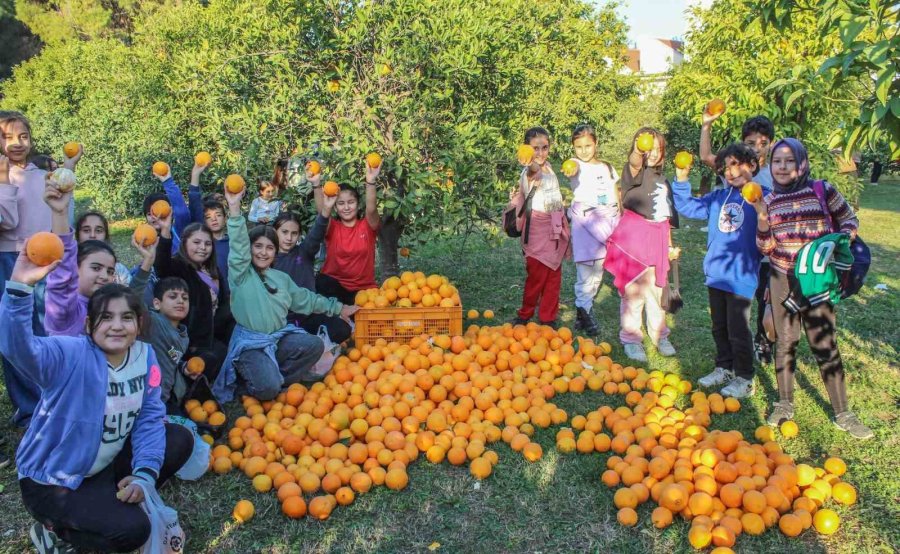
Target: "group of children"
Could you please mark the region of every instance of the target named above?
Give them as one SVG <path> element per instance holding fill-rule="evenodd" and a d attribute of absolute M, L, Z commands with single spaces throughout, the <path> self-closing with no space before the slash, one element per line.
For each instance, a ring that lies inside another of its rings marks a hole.
<path fill-rule="evenodd" d="M 836 426 L 861 440 L 874 435 L 849 409 L 843 367 L 837 346 L 834 304 L 829 301 L 804 301 L 795 271 L 797 264 L 807 268 L 797 254 L 814 240 L 836 233 L 855 240 L 858 222 L 852 208 L 832 185 L 810 178 L 809 160 L 803 143 L 790 137 L 775 142 L 774 125 L 762 115 L 749 119 L 742 128 L 742 140 L 712 153 L 710 135 L 712 123 L 720 116 L 704 113 L 701 130 L 700 159 L 717 173 L 717 183 L 712 192 L 694 198 L 689 180 L 690 164 L 675 169 L 675 181 L 670 183 L 663 171 L 666 148 L 665 138 L 654 128 L 638 129 L 621 175 L 597 156 L 597 135 L 589 125 L 578 125 L 571 136 L 575 159 L 563 164 L 573 192 L 572 205 L 566 210 L 556 175 L 548 162 L 551 135 L 541 126 L 527 130 L 523 141 L 534 153 L 521 172 L 518 192 L 525 201 L 517 220 L 526 273 L 522 305 L 512 323 L 525 324 L 537 313 L 540 324 L 557 326 L 563 259 L 572 254 L 575 264 L 576 329 L 596 335 L 598 326 L 591 312 L 605 270 L 612 274 L 620 299 L 620 339 L 626 355 L 637 362 L 647 363 L 642 325 L 661 356 L 674 356 L 664 306 L 671 261 L 679 257 L 680 249 L 672 245 L 671 228 L 678 228 L 678 215 L 708 221 L 707 251 L 703 264 L 716 355 L 714 371 L 698 380 L 701 387 L 720 387 L 723 395 L 742 399 L 754 394 L 755 357 L 770 362 L 773 348 L 779 397 L 767 419 L 772 426 L 793 418 L 793 381 L 801 325 L 805 331 L 834 409 Z M 752 181 L 763 191 L 758 199 L 744 197 L 741 189 Z M 753 300 L 758 303 L 755 337 L 750 325 Z M 770 311 L 774 329 L 767 330 L 763 318 Z M 638 142 L 649 135 L 653 139 L 652 148 Z M 833 258 L 816 261 L 818 269 L 829 265 Z"/>
<path fill-rule="evenodd" d="M 108 221 L 100 212 L 86 212 L 74 220 L 72 192 L 60 190 L 47 175 L 54 162 L 39 168 L 31 158 L 31 125 L 22 114 L 0 111 L 0 342 L 6 387 L 24 434 L 16 456 L 24 504 L 37 521 L 30 534 L 40 552 L 59 552 L 73 546 L 114 552 L 140 548 L 151 530 L 139 504 L 144 486 L 160 486 L 186 461 L 192 449 L 192 433 L 164 420 L 205 382 L 207 392 L 222 403 L 244 393 L 269 401 L 291 383 L 321 380 L 322 330 L 337 344 L 351 337 L 355 292 L 375 287 L 375 249 L 380 220 L 376 205 L 376 183 L 381 169 L 366 165 L 364 208 L 357 188 L 343 184 L 337 196 L 323 195 L 320 175 L 309 173 L 317 215 L 304 237 L 299 216 L 284 210 L 271 183 L 263 183 L 246 219 L 242 213 L 243 192 L 202 195 L 199 183 L 206 166 L 194 165 L 186 199 L 170 174 L 159 176 L 164 192 L 147 195 L 142 212 L 159 237 L 150 245 L 131 240 L 142 261 L 131 270 L 120 263 L 110 241 Z M 646 363 L 642 326 L 661 355 L 675 356 L 662 304 L 671 261 L 680 255 L 670 238 L 679 216 L 709 220 L 705 273 L 716 353 L 715 370 L 699 382 L 734 397 L 748 397 L 754 391 L 754 339 L 750 325 L 752 298 L 771 301 L 776 336 L 775 361 L 779 398 L 768 419 L 772 425 L 791 418 L 796 351 L 802 324 L 816 357 L 841 429 L 863 439 L 873 435 L 848 409 L 842 362 L 836 346 L 834 306 L 829 301 L 797 307 L 794 268 L 801 247 L 831 232 L 827 222 L 836 221 L 840 232 L 855 237 L 858 221 L 844 198 L 826 182 L 823 189 L 830 215 L 820 210 L 803 144 L 792 138 L 774 142 L 774 128 L 764 117 L 753 118 L 744 127 L 743 140 L 712 154 L 708 131 L 716 116 L 703 116 L 700 159 L 716 170 L 722 186 L 702 197 L 692 197 L 688 167 L 678 168 L 672 184 L 663 171 L 667 143 L 655 128 L 638 130 L 621 174 L 597 156 L 597 136 L 592 126 L 578 125 L 572 135 L 576 166 L 567 169 L 574 202 L 566 209 L 559 181 L 549 163 L 550 134 L 540 126 L 527 130 L 524 141 L 535 151 L 520 175 L 519 190 L 527 203 L 520 222 L 527 277 L 515 323 L 526 323 L 537 313 L 540 323 L 557 325 L 563 259 L 575 255 L 576 328 L 592 335 L 599 331 L 591 311 L 605 270 L 611 273 L 620 296 L 620 339 L 629 358 Z M 25 255 L 28 239 L 40 230 L 55 233 L 63 244 L 63 260 L 39 268 Z M 763 185 L 764 197 L 753 202 L 742 197 L 741 187 L 752 180 Z M 767 354 L 768 339 L 758 322 L 758 354 Z M 80 149 L 62 165 L 74 170 L 83 153 Z M 324 244 L 327 254 L 318 274 L 313 263 Z M 638 138 L 650 134 L 653 148 L 639 148 Z M 158 200 L 165 200 L 172 209 L 157 211 Z"/>
<path fill-rule="evenodd" d="M 150 244 L 131 239 L 141 263 L 130 269 L 121 264 L 111 244 L 107 219 L 94 210 L 74 218 L 72 191 L 60 189 L 45 168 L 33 163 L 30 122 L 18 112 L 0 112 L 0 322 L 0 342 L 6 387 L 15 410 L 15 423 L 25 431 L 15 458 L 24 505 L 37 521 L 30 534 L 39 552 L 67 552 L 74 548 L 105 551 L 130 551 L 142 547 L 150 533 L 149 520 L 139 506 L 145 486 L 160 486 L 184 464 L 193 450 L 193 435 L 186 427 L 166 422 L 166 413 L 180 413 L 185 400 L 204 394 L 224 404 L 240 393 L 270 401 L 291 383 L 319 381 L 329 368 L 320 366 L 326 331 L 330 341 L 341 343 L 351 335 L 355 292 L 375 286 L 375 241 L 380 222 L 376 206 L 376 184 L 381 168 L 366 167 L 364 211 L 355 187 L 343 185 L 336 196 L 323 195 L 320 175 L 306 174 L 313 187 L 318 217 L 301 241 L 301 219 L 283 210 L 270 183 L 263 183 L 246 220 L 242 212 L 243 192 L 201 195 L 200 180 L 206 166 L 194 165 L 186 199 L 170 174 L 158 176 L 164 192 L 147 195 L 142 212 L 159 237 Z M 57 234 L 63 246 L 62 260 L 40 268 L 26 254 L 29 239 L 38 231 Z M 324 244 L 327 254 L 321 272 L 315 273 L 316 255 Z M 74 170 L 83 153 L 65 159 L 64 168 Z M 158 209 L 162 199 L 170 209 Z"/>

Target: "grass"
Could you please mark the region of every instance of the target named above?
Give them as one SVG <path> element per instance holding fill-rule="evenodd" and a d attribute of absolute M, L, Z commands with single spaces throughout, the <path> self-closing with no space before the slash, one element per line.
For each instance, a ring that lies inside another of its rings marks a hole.
<path fill-rule="evenodd" d="M 399 494 L 380 488 L 360 497 L 351 507 L 337 509 L 328 522 L 292 521 L 282 516 L 274 494 L 256 494 L 243 474 L 209 475 L 194 483 L 175 483 L 163 492 L 164 499 L 176 508 L 187 532 L 189 552 L 420 552 L 430 548 L 438 552 L 689 552 L 686 523 L 678 522 L 662 532 L 649 525 L 652 502 L 639 508 L 639 525 L 628 530 L 616 524 L 611 491 L 598 481 L 608 455 L 559 455 L 553 446 L 556 428 L 536 432 L 545 454 L 541 461 L 530 465 L 504 444 L 494 445 L 501 459 L 492 476 L 478 485 L 465 469 L 419 461 L 410 467 L 410 486 Z M 862 235 L 873 249 L 874 261 L 866 288 L 839 307 L 839 343 L 846 368 L 851 406 L 877 433 L 872 441 L 859 442 L 836 430 L 830 421 L 832 414 L 814 361 L 804 342 L 800 350 L 796 412 L 801 435 L 782 444 L 795 459 L 820 465 L 830 455 L 842 456 L 850 467 L 847 479 L 859 489 L 860 503 L 840 510 L 842 528 L 835 536 L 821 537 L 811 530 L 790 541 L 773 529 L 758 537 L 740 536 L 736 546 L 738 552 L 804 553 L 817 552 L 895 552 L 900 550 L 900 471 L 900 431 L 896 414 L 900 392 L 900 326 L 896 324 L 900 301 L 900 180 L 866 190 L 862 198 Z M 520 299 L 524 273 L 521 255 L 514 240 L 506 240 L 499 248 L 476 237 L 449 237 L 416 249 L 403 267 L 448 275 L 461 289 L 466 307 L 495 309 L 499 321 L 512 317 Z M 662 359 L 651 351 L 650 368 L 672 371 L 694 380 L 713 369 L 713 350 L 701 266 L 705 243 L 700 221 L 687 221 L 674 240 L 683 246 L 682 278 L 686 306 L 672 322 L 672 341 L 680 352 L 675 359 Z M 0 553 L 23 552 L 31 547 L 26 533 L 31 520 L 21 505 L 14 468 L 0 471 L 0 510 L 7 515 L 0 524 Z M 750 437 L 776 396 L 772 366 L 759 370 L 760 392 L 737 413 L 714 417 L 711 428 L 737 429 Z M 618 303 L 607 283 L 599 295 L 596 308 L 602 339 L 614 345 L 613 358 L 624 359 L 617 341 Z M 618 405 L 621 398 L 589 393 L 556 397 L 571 417 L 605 404 Z M 250 498 L 257 507 L 257 518 L 245 526 L 232 525 L 230 515 L 236 500 Z M 565 265 L 562 320 L 572 324 L 574 267 Z M 118 251 L 124 252 L 133 221 L 113 225 Z M 6 454 L 11 454 L 17 438 L 4 426 Z M 8 417 L 10 404 L 0 399 L 0 417 Z M 874 290 L 875 284 L 886 284 L 887 292 Z"/>

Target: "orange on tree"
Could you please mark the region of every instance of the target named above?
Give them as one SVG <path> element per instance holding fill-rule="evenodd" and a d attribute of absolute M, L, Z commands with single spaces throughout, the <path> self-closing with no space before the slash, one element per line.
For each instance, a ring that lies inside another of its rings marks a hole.
<path fill-rule="evenodd" d="M 39 232 L 34 234 L 27 240 L 26 247 L 26 255 L 31 262 L 38 266 L 46 266 L 62 259 L 64 252 L 64 247 L 61 238 L 52 232 Z"/>

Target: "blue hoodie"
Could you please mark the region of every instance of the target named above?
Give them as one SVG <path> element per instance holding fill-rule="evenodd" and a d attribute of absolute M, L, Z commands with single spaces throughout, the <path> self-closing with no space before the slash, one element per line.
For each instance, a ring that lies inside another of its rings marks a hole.
<path fill-rule="evenodd" d="M 746 298 L 753 298 L 758 285 L 758 275 L 762 256 L 756 245 L 757 218 L 755 209 L 742 198 L 740 189 L 731 186 L 711 192 L 699 198 L 691 197 L 691 183 L 675 181 L 672 186 L 675 208 L 683 216 L 694 219 L 708 219 L 707 253 L 703 265 L 707 286 L 733 293 Z M 767 188 L 763 188 L 764 195 L 772 191 Z"/>
<path fill-rule="evenodd" d="M 32 330 L 33 297 L 29 286 L 8 282 L 6 293 L 0 302 L 0 352 L 13 363 L 17 370 L 38 384 L 41 390 L 40 397 L 30 424 L 17 450 L 16 459 L 19 475 L 43 483 L 77 489 L 93 465 L 101 445 L 108 384 L 108 367 L 106 355 L 89 337 L 34 337 Z M 142 406 L 131 430 L 133 455 L 132 472 L 154 482 L 158 475 L 165 455 L 165 407 L 161 400 L 160 375 L 153 348 L 138 341 L 131 349 L 139 348 L 148 361 Z"/>

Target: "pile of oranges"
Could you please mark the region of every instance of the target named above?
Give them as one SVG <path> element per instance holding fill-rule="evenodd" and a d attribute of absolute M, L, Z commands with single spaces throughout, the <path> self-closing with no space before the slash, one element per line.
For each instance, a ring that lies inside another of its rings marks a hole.
<path fill-rule="evenodd" d="M 536 429 L 569 423 L 557 433 L 557 449 L 562 452 L 613 452 L 600 479 L 617 490 L 614 499 L 622 525 L 637 523 L 636 506 L 651 499 L 659 504 L 651 518 L 655 527 L 667 527 L 677 515 L 692 521 L 690 543 L 699 549 L 711 544 L 729 549 L 740 533 L 757 534 L 776 524 L 791 537 L 813 524 L 819 529 L 837 529 L 837 516 L 820 506 L 830 497 L 847 504 L 855 502 L 855 490 L 839 480 L 845 468 L 834 458 L 821 469 L 797 464 L 779 448 L 769 428 L 760 428 L 753 445 L 735 431 L 708 431 L 711 415 L 740 410 L 739 401 L 691 391 L 691 384 L 675 375 L 622 366 L 608 357 L 610 345 L 574 336 L 568 328 L 555 329 L 530 323 L 524 326 L 470 326 L 463 336 L 414 337 L 407 345 L 381 339 L 341 356 L 324 380 L 307 388 L 296 383 L 270 402 L 243 397 L 244 415 L 235 420 L 226 442 L 212 449 L 212 469 L 218 474 L 240 469 L 261 493 L 275 492 L 287 517 L 326 520 L 338 505 L 347 505 L 376 485 L 399 491 L 409 485 L 407 466 L 423 455 L 429 462 L 466 466 L 475 479 L 489 478 L 500 457 L 491 446 L 502 440 L 530 462 L 542 459 L 543 448 L 532 439 Z M 558 394 L 588 391 L 624 396 L 625 406 L 605 407 L 572 417 L 551 401 Z M 247 520 L 247 504 L 235 511 L 241 520 Z"/>
<path fill-rule="evenodd" d="M 355 303 L 362 308 L 381 308 L 396 307 L 401 308 L 426 307 L 452 307 L 461 306 L 461 300 L 457 289 L 446 277 L 434 274 L 426 276 L 423 272 L 417 272 L 405 271 L 399 276 L 390 277 L 382 283 L 380 288 L 360 291 L 356 294 Z"/>
<path fill-rule="evenodd" d="M 187 413 L 189 418 L 196 423 L 205 423 L 215 427 L 222 425 L 226 422 L 226 416 L 220 409 L 217 403 L 213 400 L 208 400 L 201 402 L 195 399 L 191 399 L 185 402 L 184 408 Z"/>

